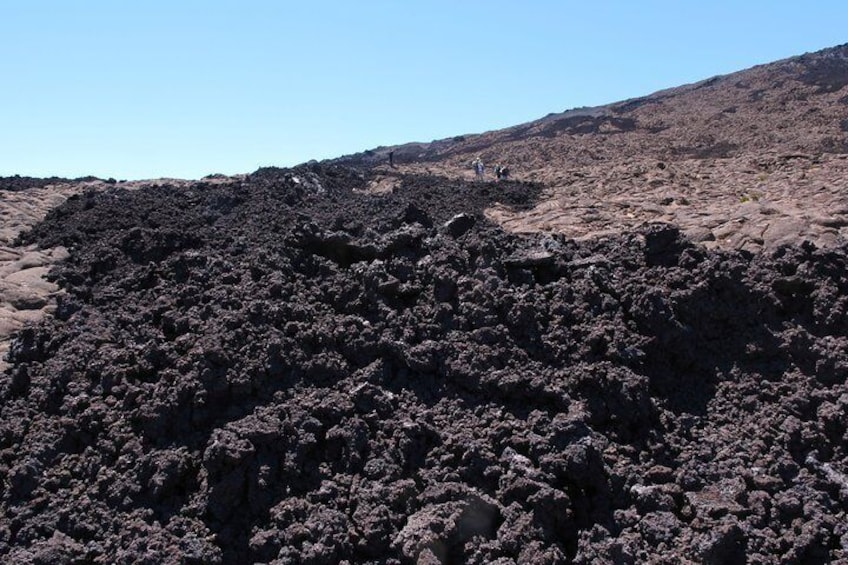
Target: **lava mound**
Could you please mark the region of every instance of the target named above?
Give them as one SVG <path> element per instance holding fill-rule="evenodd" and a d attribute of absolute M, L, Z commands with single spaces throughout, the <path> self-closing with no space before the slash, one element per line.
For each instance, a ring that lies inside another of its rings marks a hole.
<path fill-rule="evenodd" d="M 848 431 L 848 257 L 845 250 L 788 245 L 766 255 L 706 250 L 684 240 L 673 226 L 653 225 L 616 237 L 577 242 L 556 235 L 511 235 L 484 220 L 483 209 L 496 201 L 509 206 L 531 205 L 540 187 L 516 182 L 466 183 L 432 177 L 404 176 L 393 194 L 363 194 L 370 173 L 316 164 L 290 170 L 266 169 L 228 184 L 105 190 L 75 196 L 24 237 L 26 243 L 67 246 L 72 256 L 51 274 L 65 290 L 54 317 L 21 332 L 10 350 L 11 367 L 0 379 L 0 557 L 9 563 L 825 563 L 848 559 Z"/>
<path fill-rule="evenodd" d="M 96 181 L 101 180 L 96 177 L 90 176 L 73 179 L 69 179 L 57 177 L 38 178 L 16 175 L 8 177 L 0 177 L 0 191 L 21 191 L 33 188 L 41 188 L 55 184 L 59 184 L 78 183 Z M 113 184 L 115 183 L 114 179 L 110 179 L 106 182 Z"/>

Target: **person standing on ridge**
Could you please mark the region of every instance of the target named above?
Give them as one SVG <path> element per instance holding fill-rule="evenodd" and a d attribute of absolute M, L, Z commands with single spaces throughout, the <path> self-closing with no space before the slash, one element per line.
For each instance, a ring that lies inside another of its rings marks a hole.
<path fill-rule="evenodd" d="M 390 150 L 389 153 L 389 161 L 390 167 L 394 168 L 394 150 Z"/>

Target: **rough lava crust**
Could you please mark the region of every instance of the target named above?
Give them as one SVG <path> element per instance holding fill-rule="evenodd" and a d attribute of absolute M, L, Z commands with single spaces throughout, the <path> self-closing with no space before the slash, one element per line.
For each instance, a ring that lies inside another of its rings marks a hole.
<path fill-rule="evenodd" d="M 64 291 L 55 316 L 23 331 L 10 348 L 11 367 L 0 378 L 0 554 L 9 563 L 827 563 L 848 560 L 848 431 L 848 258 L 845 247 L 783 246 L 763 254 L 702 248 L 665 223 L 590 241 L 574 241 L 555 234 L 509 234 L 486 220 L 482 210 L 496 201 L 514 207 L 533 206 L 540 186 L 516 182 L 472 183 L 408 175 L 392 194 L 362 194 L 371 173 L 338 166 L 310 165 L 291 170 L 266 169 L 234 182 L 91 192 L 73 197 L 23 238 L 23 242 L 70 249 L 70 259 L 52 271 Z"/>

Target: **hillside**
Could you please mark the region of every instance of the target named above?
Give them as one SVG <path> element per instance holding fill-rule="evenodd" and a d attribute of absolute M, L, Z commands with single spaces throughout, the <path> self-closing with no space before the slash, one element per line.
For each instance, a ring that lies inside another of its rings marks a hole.
<path fill-rule="evenodd" d="M 802 238 L 827 247 L 845 239 L 848 229 L 848 207 L 846 201 L 848 158 L 848 44 L 602 107 L 571 110 L 508 129 L 427 143 L 382 148 L 340 159 L 336 162 L 376 167 L 387 175 L 374 186 L 391 186 L 392 171 L 385 168 L 388 150 L 394 150 L 400 172 L 427 172 L 472 179 L 471 161 L 478 156 L 491 166 L 507 163 L 514 178 L 544 183 L 548 190 L 535 209 L 518 214 L 495 207 L 490 216 L 510 230 L 554 232 L 573 237 L 592 237 L 634 228 L 645 223 L 666 222 L 679 226 L 690 238 L 709 247 L 738 248 L 755 252 Z"/>

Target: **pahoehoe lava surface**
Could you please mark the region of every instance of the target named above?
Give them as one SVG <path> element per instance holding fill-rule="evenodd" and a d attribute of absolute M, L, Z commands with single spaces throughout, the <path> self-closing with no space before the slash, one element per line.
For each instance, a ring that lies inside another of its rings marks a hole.
<path fill-rule="evenodd" d="M 680 563 L 825 563 L 848 559 L 846 426 L 848 358 L 848 259 L 845 248 L 783 247 L 764 255 L 703 249 L 686 241 L 671 226 L 655 225 L 615 237 L 577 243 L 558 236 L 509 234 L 483 220 L 483 207 L 496 200 L 509 205 L 530 205 L 540 187 L 518 183 L 465 183 L 432 177 L 407 177 L 393 195 L 360 194 L 369 174 L 332 165 L 267 170 L 229 184 L 92 192 L 73 197 L 24 238 L 28 242 L 69 247 L 72 257 L 52 274 L 66 290 L 54 317 L 22 332 L 10 350 L 11 367 L 0 380 L 0 557 L 16 563 L 336 563 Z"/>

